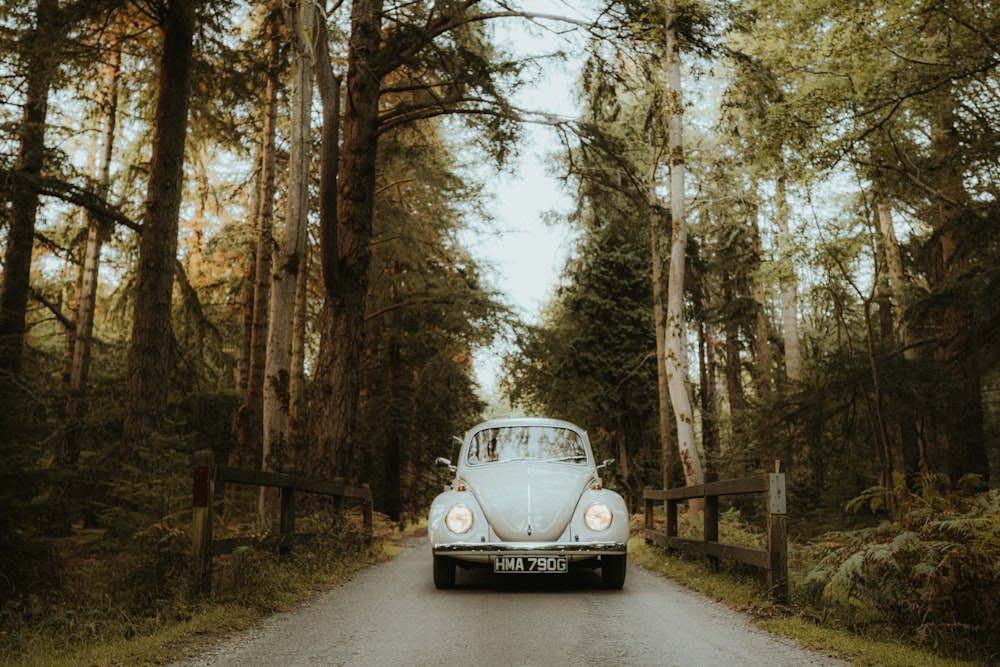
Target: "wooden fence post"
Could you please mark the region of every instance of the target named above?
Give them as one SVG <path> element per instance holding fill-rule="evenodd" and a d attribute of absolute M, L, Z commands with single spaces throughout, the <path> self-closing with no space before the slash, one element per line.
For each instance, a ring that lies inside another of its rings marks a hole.
<path fill-rule="evenodd" d="M 650 531 L 654 528 L 653 511 L 653 499 L 646 497 L 644 492 L 644 526 L 646 531 Z M 645 542 L 652 545 L 653 541 L 647 537 Z M 651 489 L 647 486 L 643 491 Z"/>
<path fill-rule="evenodd" d="M 707 544 L 711 542 L 717 543 L 719 539 L 719 496 L 706 494 L 703 499 L 704 505 L 703 519 L 704 527 L 704 540 Z M 712 569 L 717 571 L 719 567 L 719 557 L 709 554 L 708 559 L 709 564 Z"/>
<path fill-rule="evenodd" d="M 340 495 L 335 495 L 333 498 L 333 510 L 339 521 L 341 519 L 344 511 L 344 497 Z M 333 484 L 337 486 L 341 486 L 345 484 L 345 478 L 341 477 L 335 477 L 333 480 Z"/>
<path fill-rule="evenodd" d="M 280 539 L 279 554 L 286 554 L 290 552 L 294 538 L 295 524 L 295 488 L 282 486 L 279 490 L 280 506 L 279 529 Z M 290 475 L 294 475 L 296 471 L 295 466 L 290 463 L 282 467 L 281 472 Z"/>
<path fill-rule="evenodd" d="M 669 537 L 678 537 L 679 530 L 678 525 L 678 505 L 679 501 L 675 500 L 665 500 L 666 526 L 666 535 Z"/>
<path fill-rule="evenodd" d="M 775 460 L 775 472 L 769 475 L 768 513 L 768 549 L 769 553 L 768 588 L 774 600 L 781 603 L 788 602 L 788 577 L 787 512 L 785 471 L 783 461 Z"/>
<path fill-rule="evenodd" d="M 214 489 L 213 469 L 214 463 L 214 453 L 210 450 L 200 450 L 193 455 L 193 509 L 192 542 L 194 578 L 193 584 L 196 596 L 208 595 L 211 591 L 213 507 Z"/>
<path fill-rule="evenodd" d="M 363 502 L 363 525 L 367 541 L 370 544 L 373 540 L 373 506 L 372 497 L 370 491 L 370 485 L 366 483 L 361 486 L 369 492 L 369 497 Z"/>

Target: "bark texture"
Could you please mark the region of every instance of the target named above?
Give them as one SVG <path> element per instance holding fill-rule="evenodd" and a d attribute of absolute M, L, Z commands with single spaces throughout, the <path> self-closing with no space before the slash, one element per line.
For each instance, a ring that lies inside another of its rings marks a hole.
<path fill-rule="evenodd" d="M 58 58 L 58 51 L 47 46 L 59 40 L 56 34 L 59 9 L 57 0 L 39 0 L 36 12 L 36 26 L 33 34 L 25 37 L 26 89 L 19 135 L 19 148 L 14 170 L 15 177 L 10 201 L 10 222 L 0 287 L 0 372 L 17 373 L 21 370 L 36 218 L 39 200 L 36 183 L 42 172 L 45 148 L 45 127 L 48 110 L 48 97 Z"/>
<path fill-rule="evenodd" d="M 352 5 L 345 108 L 343 115 L 343 135 L 337 173 L 337 198 L 335 227 L 330 229 L 330 220 L 322 219 L 323 237 L 322 259 L 325 293 L 320 346 L 312 395 L 309 426 L 309 464 L 314 474 L 328 478 L 354 476 L 353 437 L 357 420 L 364 345 L 364 320 L 375 191 L 379 99 L 381 74 L 379 61 L 381 0 L 356 0 Z"/>
<path fill-rule="evenodd" d="M 670 175 L 671 233 L 671 248 L 668 278 L 666 320 L 666 357 L 665 364 L 670 397 L 675 416 L 678 447 L 687 485 L 704 483 L 704 470 L 695 444 L 693 411 L 688 393 L 687 366 L 684 351 L 686 333 L 684 309 L 684 281 L 687 238 L 686 209 L 684 188 L 686 167 L 684 158 L 682 131 L 683 102 L 681 88 L 681 64 L 677 28 L 677 12 L 675 2 L 667 0 L 666 49 L 669 117 L 668 136 Z"/>
<path fill-rule="evenodd" d="M 269 325 L 263 393 L 263 432 L 261 469 L 278 470 L 289 461 L 288 443 L 290 419 L 295 299 L 299 272 L 304 271 L 307 240 L 308 192 L 310 175 L 311 131 L 310 119 L 313 93 L 313 70 L 315 25 L 317 21 L 315 4 L 304 3 L 288 5 L 288 24 L 294 49 L 291 136 L 289 160 L 288 199 L 284 236 L 272 274 Z M 260 498 L 260 521 L 263 528 L 270 528 L 277 520 L 277 493 L 262 487 Z"/>
<path fill-rule="evenodd" d="M 93 340 L 92 339 L 101 253 L 104 241 L 110 232 L 110 223 L 91 211 L 86 212 L 88 230 L 75 313 L 75 326 L 69 372 L 64 443 L 60 461 L 69 467 L 76 464 L 80 452 L 79 438 L 86 409 L 86 394 Z M 107 196 L 110 182 L 110 166 L 113 153 L 117 114 L 118 80 L 120 73 L 121 45 L 116 39 L 109 51 L 109 61 L 105 66 L 105 82 L 102 129 L 98 149 L 95 178 L 97 194 L 103 199 Z"/>
<path fill-rule="evenodd" d="M 188 118 L 193 44 L 197 0 L 174 0 L 162 6 L 163 49 L 159 69 L 158 94 L 154 122 L 152 153 L 136 280 L 134 314 L 128 360 L 121 454 L 122 465 L 138 464 L 141 451 L 152 447 L 151 436 L 163 430 L 167 404 L 171 364 L 172 329 L 171 322 L 172 291 L 177 248 L 178 221 L 183 191 L 184 157 Z"/>

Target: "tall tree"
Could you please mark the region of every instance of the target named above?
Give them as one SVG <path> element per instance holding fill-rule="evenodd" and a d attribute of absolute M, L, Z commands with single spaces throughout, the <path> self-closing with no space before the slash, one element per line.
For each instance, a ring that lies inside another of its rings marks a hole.
<path fill-rule="evenodd" d="M 656 193 L 656 183 L 655 172 L 660 159 L 654 154 L 650 159 L 649 190 L 649 218 L 652 276 L 654 333 L 656 344 L 657 385 L 662 486 L 665 490 L 672 486 L 671 461 L 672 463 L 669 418 L 670 412 L 669 391 L 666 369 L 666 324 L 664 302 L 663 260 L 661 246 L 662 232 L 664 225 L 663 208 Z"/>
<path fill-rule="evenodd" d="M 311 113 L 313 94 L 314 40 L 318 11 L 314 3 L 292 3 L 287 8 L 288 25 L 293 47 L 293 73 L 291 139 L 289 158 L 288 193 L 284 235 L 271 279 L 270 308 L 263 400 L 264 415 L 261 468 L 274 471 L 289 460 L 288 444 L 291 395 L 294 321 L 298 276 L 306 270 L 307 227 L 308 223 L 311 143 Z M 277 497 L 273 490 L 261 488 L 261 522 L 268 526 L 276 520 Z"/>
<path fill-rule="evenodd" d="M 134 312 L 128 362 L 120 459 L 123 466 L 140 465 L 144 451 L 152 448 L 152 434 L 163 431 L 171 372 L 172 292 L 184 171 L 184 154 L 191 87 L 192 55 L 199 0 L 170 0 L 158 4 L 154 16 L 162 33 L 162 46 L 149 175 L 136 278 Z"/>
<path fill-rule="evenodd" d="M 414 5 L 394 7 L 393 29 L 382 30 L 383 4 L 380 0 L 356 0 L 351 7 L 345 100 L 337 175 L 336 217 L 325 215 L 321 222 L 324 303 L 308 430 L 309 467 L 322 476 L 351 476 L 361 382 L 360 372 L 364 349 L 364 319 L 376 183 L 379 135 L 396 127 L 422 119 L 453 113 L 482 119 L 501 155 L 504 141 L 509 139 L 513 114 L 504 103 L 495 84 L 497 72 L 517 72 L 517 66 L 492 62 L 486 57 L 482 34 L 474 27 L 486 17 L 475 13 L 477 1 L 456 5 Z M 449 48 L 433 48 L 447 36 L 451 38 Z"/>
<path fill-rule="evenodd" d="M 678 447 L 687 485 L 704 483 L 704 472 L 694 437 L 694 419 L 688 387 L 688 368 L 685 355 L 686 339 L 684 284 L 688 232 L 687 232 L 685 180 L 686 170 L 683 139 L 683 101 L 679 25 L 680 14 L 674 0 L 665 0 L 664 48 L 667 85 L 668 143 L 669 182 L 671 221 L 671 245 L 667 287 L 666 330 L 667 341 L 665 362 L 668 386 L 675 417 Z"/>
<path fill-rule="evenodd" d="M 252 300 L 245 380 L 243 403 L 238 414 L 237 433 L 237 445 L 230 457 L 230 464 L 236 466 L 247 465 L 261 456 L 263 432 L 264 387 L 274 243 L 274 203 L 276 187 L 276 145 L 279 85 L 281 16 L 278 8 L 272 7 L 264 19 L 267 49 L 267 65 L 265 71 L 265 91 L 263 97 L 263 120 L 260 143 L 260 175 L 255 198 L 257 205 L 254 212 L 256 243 L 252 273 Z"/>
<path fill-rule="evenodd" d="M 11 195 L 10 224 L 0 287 L 0 372 L 16 374 L 21 368 L 30 277 L 38 202 L 38 181 L 44 164 L 46 119 L 50 92 L 59 64 L 59 50 L 51 46 L 62 42 L 65 32 L 58 0 L 39 0 L 35 6 L 33 27 L 24 33 L 19 45 L 25 62 L 25 93 L 19 132 L 19 147 L 13 173 L 15 177 Z"/>
<path fill-rule="evenodd" d="M 650 91 L 646 77 L 648 62 L 639 49 L 614 52 L 615 58 L 604 58 L 604 44 L 598 44 L 582 71 L 583 109 L 578 136 L 581 143 L 567 154 L 566 167 L 575 184 L 576 207 L 570 218 L 577 223 L 581 237 L 562 274 L 560 284 L 539 325 L 527 330 L 519 354 L 511 355 L 508 382 L 512 398 L 546 414 L 563 415 L 587 425 L 602 456 L 616 457 L 615 480 L 633 505 L 644 485 L 665 481 L 661 452 L 670 446 L 669 407 L 658 403 L 668 397 L 661 366 L 665 338 L 653 319 L 662 318 L 662 309 L 656 308 L 662 276 L 653 277 L 663 264 L 655 260 L 664 233 L 660 225 L 670 218 L 656 191 L 658 180 L 654 177 L 664 145 L 657 105 L 663 91 Z"/>
<path fill-rule="evenodd" d="M 948 390 L 938 394 L 933 415 L 922 423 L 929 438 L 924 443 L 928 468 L 946 475 L 954 486 L 969 472 L 989 479 L 989 467 L 984 444 L 981 375 L 981 366 L 964 344 L 965 330 L 974 318 L 975 302 L 958 296 L 930 309 L 932 317 L 920 320 L 921 329 L 933 331 L 931 347 L 918 349 L 923 357 L 946 368 Z M 973 261 L 964 251 L 965 244 L 970 242 L 964 226 L 977 221 L 964 183 L 966 168 L 954 157 L 960 153 L 962 140 L 957 127 L 957 103 L 950 85 L 946 83 L 936 92 L 928 96 L 930 145 L 929 156 L 933 192 L 929 193 L 930 214 L 926 217 L 934 232 L 929 244 L 930 262 L 928 276 L 934 289 L 947 291 L 949 283 L 969 271 Z M 938 57 L 937 32 L 945 27 L 932 26 L 928 38 L 932 43 L 929 55 Z"/>
<path fill-rule="evenodd" d="M 396 130 L 381 139 L 379 151 L 379 192 L 376 198 L 366 328 L 366 351 L 362 376 L 364 398 L 359 411 L 357 467 L 372 484 L 378 510 L 401 522 L 420 516 L 430 496 L 438 493 L 434 477 L 422 474 L 424 462 L 447 452 L 447 444 L 460 427 L 481 417 L 482 403 L 473 389 L 472 349 L 490 344 L 498 332 L 508 328 L 505 311 L 482 280 L 480 271 L 458 242 L 458 233 L 467 219 L 480 214 L 478 207 L 469 212 L 462 203 L 476 201 L 479 188 L 460 177 L 459 165 L 449 151 L 447 125 L 434 118 Z"/>
<path fill-rule="evenodd" d="M 333 220 L 321 220 L 324 241 L 322 262 L 325 293 L 322 321 L 321 340 L 309 427 L 310 469 L 321 477 L 349 476 L 359 400 L 361 359 L 364 337 L 365 298 L 367 294 L 371 235 L 375 190 L 380 87 L 385 65 L 380 62 L 382 0 L 354 0 L 350 17 L 351 33 L 348 57 L 346 101 L 342 120 L 343 136 L 339 156 L 336 215 Z"/>
<path fill-rule="evenodd" d="M 328 18 L 325 14 L 319 18 L 315 42 L 316 56 L 314 64 L 316 81 L 322 108 L 322 126 L 319 175 L 320 267 L 322 273 L 324 300 L 324 322 L 326 314 L 326 302 L 332 288 L 331 280 L 335 278 L 339 269 L 336 259 L 339 253 L 339 193 L 338 172 L 340 160 L 342 107 L 341 102 L 342 74 L 334 71 L 333 62 L 330 56 Z M 297 457 L 309 465 L 310 470 L 315 470 L 319 457 L 325 457 L 328 452 L 307 445 L 311 427 L 309 414 L 304 412 L 299 425 L 301 432 L 296 439 Z"/>
<path fill-rule="evenodd" d="M 93 341 L 94 317 L 96 307 L 101 253 L 105 239 L 109 233 L 109 221 L 91 211 L 86 211 L 87 231 L 75 316 L 75 328 L 72 338 L 72 353 L 68 381 L 65 440 L 60 459 L 64 465 L 75 465 L 80 453 L 79 438 L 86 409 L 85 402 Z M 109 61 L 103 66 L 105 81 L 101 104 L 102 125 L 99 138 L 94 177 L 97 195 L 103 199 L 107 197 L 110 184 L 110 170 L 112 161 L 118 109 L 118 85 L 120 74 L 122 48 L 119 40 L 114 37 L 108 49 Z"/>
<path fill-rule="evenodd" d="M 787 186 L 788 180 L 785 171 L 785 160 L 779 155 L 777 159 L 777 175 L 775 179 L 775 216 L 779 234 L 779 249 L 782 255 L 780 259 L 780 276 L 781 308 L 784 342 L 784 357 L 786 377 L 789 381 L 796 382 L 800 379 L 802 362 L 800 349 L 798 317 L 798 281 L 793 260 L 793 236 L 791 232 Z"/>

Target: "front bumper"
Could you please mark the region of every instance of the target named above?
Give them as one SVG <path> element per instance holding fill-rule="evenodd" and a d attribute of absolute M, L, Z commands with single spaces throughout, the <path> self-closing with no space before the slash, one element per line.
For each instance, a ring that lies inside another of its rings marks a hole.
<path fill-rule="evenodd" d="M 491 543 L 459 543 L 434 544 L 432 548 L 434 555 L 441 555 L 469 561 L 488 562 L 498 555 L 522 555 L 545 556 L 566 555 L 571 562 L 604 555 L 627 555 L 626 543 L 622 542 L 556 543 L 517 542 Z"/>

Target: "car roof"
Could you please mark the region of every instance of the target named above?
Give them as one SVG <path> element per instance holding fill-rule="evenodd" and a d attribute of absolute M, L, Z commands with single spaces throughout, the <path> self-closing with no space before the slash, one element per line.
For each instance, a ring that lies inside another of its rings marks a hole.
<path fill-rule="evenodd" d="M 498 428 L 524 426 L 541 426 L 567 428 L 583 434 L 587 433 L 582 428 L 570 422 L 558 419 L 541 417 L 512 417 L 510 418 L 501 418 L 488 420 L 480 423 L 467 431 L 467 435 L 489 428 Z"/>

